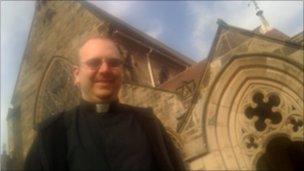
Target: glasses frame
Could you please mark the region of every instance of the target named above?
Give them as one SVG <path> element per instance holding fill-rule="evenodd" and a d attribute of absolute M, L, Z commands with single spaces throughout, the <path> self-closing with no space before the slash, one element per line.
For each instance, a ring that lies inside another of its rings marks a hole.
<path fill-rule="evenodd" d="M 106 63 L 109 68 L 118 68 L 124 65 L 124 60 L 120 58 L 106 57 L 101 57 L 103 58 L 95 57 L 97 58 L 93 58 L 86 61 L 80 64 L 83 65 L 88 68 L 92 70 L 96 70 L 100 68 L 104 62 L 105 63 Z"/>

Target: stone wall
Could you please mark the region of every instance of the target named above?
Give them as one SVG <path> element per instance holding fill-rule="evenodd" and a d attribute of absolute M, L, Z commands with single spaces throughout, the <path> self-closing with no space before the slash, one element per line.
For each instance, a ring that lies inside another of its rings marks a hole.
<path fill-rule="evenodd" d="M 135 85 L 128 84 L 124 84 L 120 92 L 120 102 L 136 106 L 145 107 L 151 107 L 156 115 L 162 122 L 165 126 L 171 129 L 176 131 L 178 122 L 177 118 L 185 112 L 184 106 L 180 98 L 177 94 L 171 92 L 153 88 Z"/>

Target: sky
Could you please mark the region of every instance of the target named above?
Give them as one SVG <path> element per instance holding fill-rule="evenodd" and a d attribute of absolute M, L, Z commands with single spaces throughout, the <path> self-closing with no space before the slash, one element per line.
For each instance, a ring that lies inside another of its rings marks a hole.
<path fill-rule="evenodd" d="M 200 61 L 207 56 L 217 28 L 216 20 L 220 18 L 231 25 L 247 29 L 252 30 L 260 25 L 259 18 L 255 15 L 256 11 L 253 5 L 250 1 L 94 1 L 92 3 L 136 28 L 141 31 L 157 39 L 173 49 L 196 61 Z M 1 1 L 1 144 L 7 143 L 7 134 L 6 117 L 16 81 L 27 40 L 34 12 L 34 1 Z M 289 36 L 292 36 L 303 31 L 303 1 L 258 1 L 260 8 L 264 11 L 264 15 L 272 27 L 276 28 Z"/>

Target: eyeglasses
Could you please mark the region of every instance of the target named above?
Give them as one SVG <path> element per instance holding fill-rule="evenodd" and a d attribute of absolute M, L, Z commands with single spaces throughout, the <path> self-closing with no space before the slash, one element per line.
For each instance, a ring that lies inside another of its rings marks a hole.
<path fill-rule="evenodd" d="M 84 63 L 87 67 L 93 70 L 95 70 L 99 69 L 103 62 L 105 62 L 106 63 L 108 67 L 114 68 L 122 66 L 123 62 L 123 60 L 119 58 L 94 58 L 89 60 Z"/>

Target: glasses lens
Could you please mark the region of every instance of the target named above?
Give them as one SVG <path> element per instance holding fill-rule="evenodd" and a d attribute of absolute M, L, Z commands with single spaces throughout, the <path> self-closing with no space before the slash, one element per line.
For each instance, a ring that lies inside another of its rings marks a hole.
<path fill-rule="evenodd" d="M 93 58 L 95 59 L 88 60 L 86 63 L 87 66 L 92 69 L 97 69 L 100 65 L 102 62 L 103 61 L 97 58 Z"/>
<path fill-rule="evenodd" d="M 102 58 L 104 59 L 98 58 L 93 58 L 95 59 L 91 59 L 86 62 L 85 61 L 86 67 L 87 65 L 90 69 L 94 70 L 98 69 L 101 65 L 104 60 L 108 66 L 109 67 L 118 67 L 122 65 L 123 63 L 123 61 L 119 58 Z"/>
<path fill-rule="evenodd" d="M 118 58 L 106 58 L 106 63 L 107 63 L 109 67 L 118 67 L 122 65 L 122 60 Z"/>

